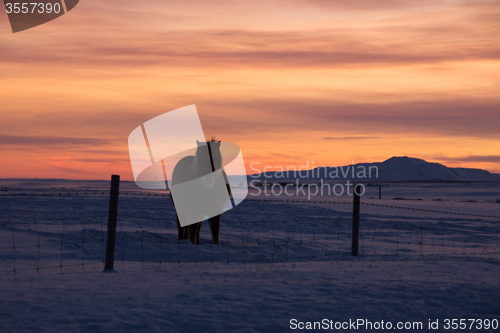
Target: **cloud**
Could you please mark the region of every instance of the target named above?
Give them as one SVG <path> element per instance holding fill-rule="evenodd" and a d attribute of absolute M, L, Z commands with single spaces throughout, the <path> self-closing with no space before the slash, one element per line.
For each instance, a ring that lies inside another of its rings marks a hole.
<path fill-rule="evenodd" d="M 434 159 L 443 161 L 464 162 L 473 162 L 494 163 L 500 163 L 500 155 L 469 155 L 467 156 L 452 157 L 442 156 L 435 156 Z"/>
<path fill-rule="evenodd" d="M 443 1 L 401 1 L 397 0 L 365 1 L 310 0 L 306 1 L 278 1 L 274 4 L 260 3 L 266 7 L 231 1 L 221 1 L 219 6 L 234 9 L 229 17 L 216 11 L 209 15 L 202 11 L 213 9 L 214 5 L 198 1 L 196 6 L 178 2 L 173 4 L 156 1 L 140 6 L 135 2 L 121 0 L 118 13 L 115 3 L 81 6 L 68 17 L 24 34 L 22 44 L 7 38 L 1 42 L 0 64 L 49 65 L 58 68 L 72 68 L 76 66 L 94 69 L 163 67 L 168 68 L 244 68 L 253 67 L 268 68 L 327 67 L 426 64 L 454 61 L 499 59 L 500 49 L 497 39 L 500 29 L 497 20 L 500 10 L 500 5 L 485 1 L 448 3 Z M 41 39 L 38 33 L 44 29 L 56 29 L 58 33 L 46 34 Z M 304 11 L 303 16 L 297 19 L 297 11 Z M 372 18 L 364 10 L 375 11 Z M 275 20 L 280 18 L 279 30 Z M 109 18 L 110 11 L 117 14 Z M 28 52 L 34 47 L 38 52 Z M 401 11 L 393 12 L 394 7 Z M 85 70 L 81 75 L 89 74 Z"/>
<path fill-rule="evenodd" d="M 79 158 L 73 159 L 71 160 L 76 162 L 95 163 L 112 163 L 114 164 L 121 163 L 123 164 L 130 163 L 130 159 L 128 158 L 118 158 L 114 157 L 113 159 L 93 158 Z"/>
<path fill-rule="evenodd" d="M 322 140 L 350 140 L 367 139 L 374 139 L 379 137 L 369 136 L 344 136 L 342 137 L 323 137 Z"/>
<path fill-rule="evenodd" d="M 354 31 L 337 32 L 328 30 L 284 32 L 238 30 L 214 30 L 178 31 L 172 34 L 169 43 L 159 43 L 154 36 L 130 39 L 121 36 L 102 45 L 98 41 L 79 44 L 50 45 L 36 53 L 25 52 L 23 48 L 6 48 L 2 50 L 0 62 L 7 63 L 25 63 L 66 67 L 75 65 L 90 66 L 94 69 L 98 68 L 121 67 L 144 68 L 155 66 L 179 68 L 212 68 L 216 67 L 233 68 L 295 68 L 299 67 L 334 68 L 349 65 L 365 66 L 382 65 L 428 64 L 449 61 L 482 60 L 497 60 L 500 53 L 500 46 L 493 42 L 489 43 L 484 40 L 476 40 L 476 34 L 466 38 L 455 32 L 463 28 L 437 27 L 421 31 L 412 38 L 420 40 L 423 44 L 416 44 L 415 40 L 400 39 L 402 35 L 392 36 L 393 32 L 380 31 L 378 35 L 386 35 L 387 40 L 374 39 Z M 442 44 L 440 39 L 435 38 L 436 30 L 443 31 L 451 29 L 456 33 L 450 33 L 448 42 Z M 404 30 L 401 26 L 395 29 Z"/>
<path fill-rule="evenodd" d="M 347 103 L 299 98 L 281 100 L 242 100 L 224 104 L 218 101 L 200 101 L 199 111 L 205 131 L 219 135 L 220 133 L 245 136 L 254 135 L 257 129 L 260 135 L 274 133 L 286 134 L 291 132 L 314 131 L 345 133 L 346 131 L 359 133 L 363 137 L 383 137 L 389 135 L 399 135 L 417 137 L 440 136 L 475 137 L 489 139 L 500 139 L 500 133 L 497 126 L 500 122 L 500 113 L 498 113 L 498 102 L 481 102 L 473 100 L 414 101 L 374 104 L 366 103 Z M 206 110 L 217 110 L 217 112 L 211 112 Z"/>
<path fill-rule="evenodd" d="M 48 136 L 24 136 L 6 135 L 0 134 L 0 144 L 8 146 L 28 146 L 48 148 L 64 147 L 75 146 L 101 146 L 110 144 L 112 141 L 107 139 L 99 138 L 88 138 L 70 137 Z"/>
<path fill-rule="evenodd" d="M 412 7 L 423 7 L 432 4 L 440 3 L 437 1 L 428 0 L 424 1 L 418 0 L 380 0 L 376 1 L 370 0 L 353 0 L 349 1 L 339 0 L 308 0 L 304 1 L 296 0 L 292 2 L 303 4 L 308 4 L 316 6 L 322 9 L 341 10 L 351 10 L 358 11 L 362 10 L 373 11 L 383 11 L 389 9 L 398 9 Z"/>
<path fill-rule="evenodd" d="M 93 175 L 93 171 L 87 170 L 89 169 L 77 168 L 71 167 L 63 165 L 56 165 L 52 164 L 54 165 L 50 165 L 50 168 L 57 170 L 59 172 L 63 172 L 64 174 L 77 175 L 78 175 L 80 179 L 82 176 Z"/>

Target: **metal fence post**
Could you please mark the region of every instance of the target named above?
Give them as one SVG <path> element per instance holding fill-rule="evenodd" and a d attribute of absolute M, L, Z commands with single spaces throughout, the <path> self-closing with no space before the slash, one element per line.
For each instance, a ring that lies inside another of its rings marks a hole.
<path fill-rule="evenodd" d="M 117 221 L 118 203 L 120 176 L 118 175 L 112 175 L 111 181 L 108 219 L 107 236 L 105 263 L 104 271 L 113 271 L 115 246 L 116 232 Z"/>

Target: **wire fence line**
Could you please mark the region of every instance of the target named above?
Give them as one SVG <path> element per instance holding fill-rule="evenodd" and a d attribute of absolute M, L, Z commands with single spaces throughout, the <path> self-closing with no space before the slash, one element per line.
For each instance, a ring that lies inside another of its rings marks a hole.
<path fill-rule="evenodd" d="M 109 195 L 109 191 L 95 190 L 78 191 L 73 192 L 68 189 L 68 191 L 62 192 L 50 192 L 16 193 L 0 194 L 0 197 L 61 197 L 76 196 Z M 380 204 L 361 201 L 361 205 L 407 210 L 442 214 L 475 217 L 500 219 L 500 215 L 492 215 L 454 212 L 413 207 L 409 207 L 393 205 Z M 290 199 L 264 199 L 260 198 L 256 199 L 247 198 L 246 201 L 261 202 L 291 203 L 314 204 L 329 204 L 352 205 L 352 202 L 348 201 L 316 200 Z M 171 194 L 138 192 L 132 191 L 120 191 L 119 195 L 143 197 L 164 197 L 169 198 Z"/>
<path fill-rule="evenodd" d="M 74 218 L 54 218 L 27 220 L 0 221 L 0 271 L 5 272 L 6 264 L 12 266 L 9 271 L 28 270 L 37 270 L 58 267 L 62 273 L 63 267 L 79 265 L 84 269 L 85 264 L 97 261 L 102 261 L 105 250 L 105 226 L 106 216 L 81 216 Z"/>
<path fill-rule="evenodd" d="M 127 271 L 127 266 L 140 263 L 142 270 L 145 266 L 157 265 L 160 269 L 164 263 L 284 263 L 288 262 L 346 260 L 350 258 L 352 229 L 350 218 L 335 216 L 313 216 L 305 218 L 282 220 L 256 220 L 244 221 L 233 219 L 221 219 L 221 245 L 211 245 L 208 227 L 202 228 L 201 245 L 195 246 L 185 240 L 177 241 L 177 228 L 173 219 L 125 215 L 119 217 L 115 253 L 116 269 Z M 85 266 L 104 263 L 107 215 L 106 215 L 7 221 L 0 221 L 0 273 L 32 270 L 55 269 L 62 273 L 79 265 L 84 272 Z M 493 233 L 487 228 L 475 228 L 464 226 L 452 228 L 395 221 L 382 221 L 371 219 L 363 219 L 361 228 L 359 244 L 360 257 L 367 260 L 389 258 L 401 260 L 439 260 L 443 258 L 500 260 L 500 241 L 498 233 Z"/>
<path fill-rule="evenodd" d="M 151 216 L 141 216 L 136 213 L 120 211 L 118 215 L 118 226 L 115 249 L 115 261 L 123 272 L 129 267 L 157 265 L 161 268 L 163 263 L 279 263 L 309 261 L 347 260 L 351 256 L 352 219 L 345 213 L 333 213 L 308 215 L 308 210 L 297 207 L 303 212 L 297 216 L 284 219 L 278 214 L 265 215 L 249 220 L 247 214 L 224 214 L 221 224 L 221 245 L 212 245 L 207 226 L 201 232 L 201 245 L 195 246 L 186 240 L 178 241 L 174 210 L 170 199 L 165 199 L 162 204 L 170 205 L 168 214 L 158 210 L 149 211 Z M 72 216 L 41 218 L 30 218 L 25 216 L 37 216 L 36 212 L 30 215 L 17 214 L 18 218 L 0 219 L 0 272 L 4 273 L 31 270 L 57 269 L 62 273 L 69 269 L 80 268 L 84 272 L 87 266 L 105 262 L 107 216 L 102 209 L 90 209 L 94 203 L 105 204 L 110 192 L 102 190 L 55 190 L 51 192 L 13 193 L 0 195 L 4 197 L 17 197 L 12 200 L 24 203 L 24 199 L 18 198 L 45 197 L 40 202 L 53 207 L 52 199 L 69 198 L 62 201 L 81 204 L 81 198 L 96 198 L 81 211 L 72 211 Z M 394 221 L 367 216 L 362 218 L 359 239 L 359 256 L 363 259 L 372 260 L 384 258 L 395 258 L 399 260 L 439 260 L 444 258 L 500 260 L 500 241 L 497 226 L 486 222 L 469 220 L 464 223 L 447 222 L 441 220 L 437 223 L 423 220 L 416 222 Z M 247 198 L 256 206 L 250 209 L 259 209 L 268 204 L 267 209 L 280 210 L 272 203 L 329 204 L 353 204 L 345 201 L 331 201 Z M 440 211 L 362 202 L 365 205 L 429 212 L 441 214 L 496 218 L 495 216 Z M 119 195 L 136 202 L 135 195 L 150 203 L 152 197 L 169 198 L 169 194 L 121 190 Z M 48 211 L 42 210 L 41 214 L 56 214 L 50 207 Z M 99 214 L 81 214 L 96 210 Z"/>
<path fill-rule="evenodd" d="M 478 217 L 495 218 L 500 219 L 500 216 L 479 214 L 464 213 L 458 212 L 452 212 L 426 209 L 422 208 L 410 207 L 399 206 L 379 204 L 373 203 L 361 202 L 362 205 L 383 207 L 417 211 L 436 213 L 443 214 L 456 215 Z M 292 203 L 320 204 L 345 204 L 352 205 L 352 202 L 340 201 L 322 201 L 300 200 L 276 199 L 245 199 L 251 201 L 279 202 Z"/>

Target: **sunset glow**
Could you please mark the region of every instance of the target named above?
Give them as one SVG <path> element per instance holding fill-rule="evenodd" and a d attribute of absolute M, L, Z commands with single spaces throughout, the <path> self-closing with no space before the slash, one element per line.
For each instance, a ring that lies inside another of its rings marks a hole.
<path fill-rule="evenodd" d="M 136 127 L 159 114 L 195 103 L 206 135 L 241 146 L 247 167 L 253 162 L 274 166 L 300 166 L 311 160 L 316 165 L 336 166 L 364 162 L 379 162 L 394 156 L 411 156 L 453 167 L 472 167 L 500 173 L 500 26 L 498 22 L 500 3 L 496 1 L 342 1 L 338 0 L 270 1 L 117 1 L 95 2 L 82 0 L 70 13 L 39 27 L 13 34 L 3 7 L 0 13 L 0 139 L 0 178 L 31 178 L 108 179 L 111 174 L 120 174 L 124 180 L 133 180 L 127 145 L 128 134 Z"/>

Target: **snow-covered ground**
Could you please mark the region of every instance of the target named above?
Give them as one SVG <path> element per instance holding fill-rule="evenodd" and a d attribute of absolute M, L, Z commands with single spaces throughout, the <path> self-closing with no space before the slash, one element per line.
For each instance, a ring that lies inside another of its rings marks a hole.
<path fill-rule="evenodd" d="M 363 319 L 373 322 L 422 322 L 423 327 L 412 331 L 428 331 L 428 321 L 439 319 L 439 331 L 445 331 L 445 319 L 500 319 L 500 223 L 499 218 L 459 215 L 453 213 L 500 216 L 500 203 L 496 203 L 500 187 L 499 183 L 453 184 L 392 184 L 383 190 L 383 200 L 377 199 L 375 187 L 362 197 L 360 257 L 351 257 L 351 229 L 352 197 L 313 197 L 311 201 L 333 201 L 346 203 L 271 202 L 262 200 L 304 201 L 304 197 L 272 197 L 248 195 L 248 200 L 222 216 L 221 246 L 211 245 L 209 231 L 205 221 L 202 231 L 202 246 L 193 246 L 187 241 L 177 241 L 174 211 L 167 194 L 139 191 L 133 183 L 121 182 L 115 265 L 117 273 L 102 273 L 107 219 L 109 182 L 26 180 L 2 180 L 0 186 L 9 189 L 0 193 L 0 332 L 34 331 L 63 332 L 73 331 L 252 332 L 291 332 L 290 320 L 317 322 L 326 319 L 336 322 Z M 372 331 L 364 326 L 351 331 Z M 461 331 L 486 331 L 472 327 Z"/>

